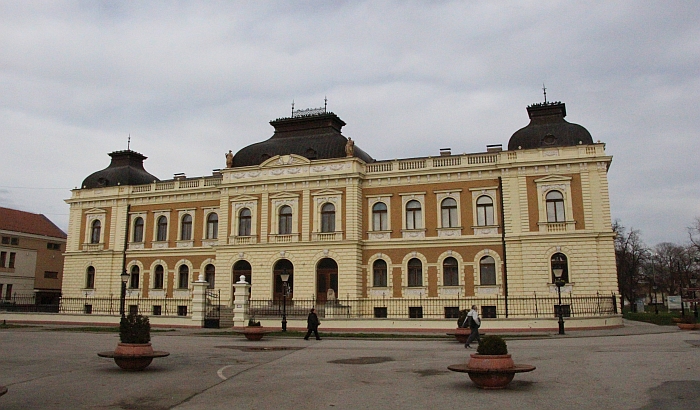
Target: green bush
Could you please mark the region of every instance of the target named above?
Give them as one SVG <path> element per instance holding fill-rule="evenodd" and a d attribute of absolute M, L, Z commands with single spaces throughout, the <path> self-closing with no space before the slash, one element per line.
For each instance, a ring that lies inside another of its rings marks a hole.
<path fill-rule="evenodd" d="M 123 343 L 138 344 L 144 344 L 150 342 L 150 323 L 148 317 L 138 314 L 133 314 L 133 313 L 121 319 L 119 328 L 120 340 Z"/>
<path fill-rule="evenodd" d="M 477 353 L 483 355 L 503 355 L 508 354 L 507 347 L 505 340 L 501 336 L 493 335 L 487 335 L 481 337 L 477 349 Z"/>
<path fill-rule="evenodd" d="M 259 321 L 255 321 L 252 317 L 248 322 L 248 326 L 257 327 L 261 326 L 261 323 Z"/>

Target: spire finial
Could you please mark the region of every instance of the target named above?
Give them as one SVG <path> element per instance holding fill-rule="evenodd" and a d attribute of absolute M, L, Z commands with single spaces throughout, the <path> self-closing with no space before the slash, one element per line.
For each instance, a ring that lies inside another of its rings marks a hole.
<path fill-rule="evenodd" d="M 294 101 L 293 99 L 291 106 L 291 110 L 292 110 L 291 114 L 293 114 L 290 116 L 294 117 Z"/>
<path fill-rule="evenodd" d="M 547 101 L 546 94 L 547 96 L 546 92 L 546 88 L 544 83 L 543 82 L 543 86 L 542 90 L 543 88 L 544 98 L 544 102 L 546 103 Z"/>
<path fill-rule="evenodd" d="M 127 150 L 130 150 L 130 132 L 128 136 Z"/>
<path fill-rule="evenodd" d="M 324 112 L 327 112 L 327 96 L 324 96 Z"/>

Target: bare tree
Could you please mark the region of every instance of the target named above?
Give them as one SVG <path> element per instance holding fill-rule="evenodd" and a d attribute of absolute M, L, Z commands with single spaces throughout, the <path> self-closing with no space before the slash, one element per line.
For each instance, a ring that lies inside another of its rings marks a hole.
<path fill-rule="evenodd" d="M 700 217 L 696 217 L 694 224 L 690 227 L 688 229 L 691 245 L 698 251 L 700 251 Z"/>
<path fill-rule="evenodd" d="M 613 225 L 613 229 L 616 234 L 615 243 L 616 264 L 617 268 L 618 282 L 620 293 L 623 298 L 628 300 L 633 310 L 636 311 L 635 299 L 645 291 L 640 287 L 640 283 L 644 282 L 645 276 L 643 268 L 645 262 L 649 256 L 648 251 L 641 239 L 640 232 L 634 229 L 627 230 L 617 219 Z"/>

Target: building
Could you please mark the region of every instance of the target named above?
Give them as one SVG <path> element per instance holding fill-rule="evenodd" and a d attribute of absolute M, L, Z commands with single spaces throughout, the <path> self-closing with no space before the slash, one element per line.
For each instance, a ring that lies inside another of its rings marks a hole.
<path fill-rule="evenodd" d="M 322 306 L 326 301 L 397 300 L 432 300 L 441 317 L 452 317 L 460 306 L 439 303 L 457 298 L 482 298 L 482 314 L 502 317 L 501 306 L 487 301 L 502 298 L 548 298 L 558 294 L 554 274 L 560 272 L 565 285 L 559 289 L 568 296 L 612 296 L 618 292 L 606 173 L 612 160 L 584 127 L 567 122 L 564 103 L 541 103 L 526 108 L 531 122 L 511 136 L 506 151 L 496 144 L 479 153 L 456 155 L 446 148 L 435 156 L 377 161 L 340 133 L 345 122 L 325 109 L 293 111 L 292 117 L 270 121 L 275 133 L 271 138 L 226 155 L 226 168 L 204 177 L 189 178 L 181 174 L 163 181 L 144 170 L 145 156 L 130 150 L 113 152 L 110 166 L 87 177 L 79 189 L 72 190 L 63 294 L 78 297 L 104 297 L 120 294 L 120 274 L 124 268 L 129 274 L 129 296 L 143 298 L 191 298 L 192 283 L 200 278 L 221 293 L 221 302 L 231 305 L 233 284 L 243 275 L 251 285 L 251 298 L 275 303 L 282 298 Z M 395 308 L 408 317 L 422 317 L 427 313 L 410 304 L 387 306 L 369 306 L 373 317 L 391 317 Z"/>
<path fill-rule="evenodd" d="M 43 215 L 0 207 L 0 297 L 5 300 L 10 300 L 16 295 L 26 296 L 33 295 L 39 304 L 57 304 L 61 293 L 61 283 L 63 275 L 64 252 L 67 235 Z"/>

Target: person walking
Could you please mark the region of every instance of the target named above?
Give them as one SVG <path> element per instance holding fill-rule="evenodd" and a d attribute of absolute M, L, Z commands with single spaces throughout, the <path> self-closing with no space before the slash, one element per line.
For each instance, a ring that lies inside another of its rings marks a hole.
<path fill-rule="evenodd" d="M 318 327 L 321 322 L 319 320 L 314 308 L 311 308 L 310 312 L 307 318 L 307 328 L 308 330 L 304 338 L 305 340 L 309 340 L 309 337 L 313 331 L 317 340 L 321 340 L 320 336 L 319 338 Z"/>
<path fill-rule="evenodd" d="M 471 310 L 468 312 L 466 321 L 470 330 L 470 334 L 465 344 L 465 348 L 471 348 L 470 343 L 474 341 L 480 342 L 479 328 L 481 321 L 478 314 L 476 305 L 472 305 Z"/>

